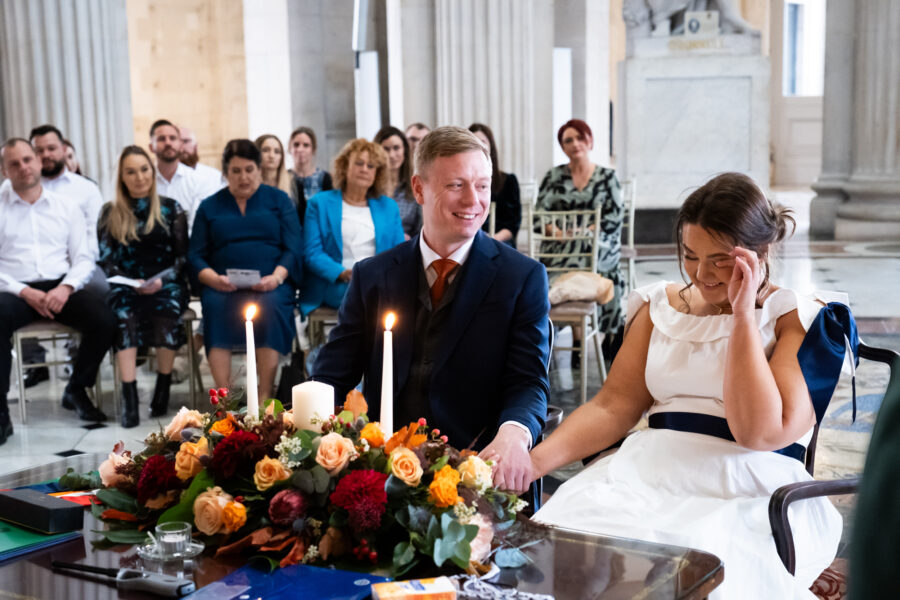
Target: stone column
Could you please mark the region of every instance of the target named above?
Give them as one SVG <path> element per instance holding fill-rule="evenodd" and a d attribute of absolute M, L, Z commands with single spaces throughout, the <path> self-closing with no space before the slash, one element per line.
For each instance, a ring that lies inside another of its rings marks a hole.
<path fill-rule="evenodd" d="M 811 206 L 811 230 L 816 235 L 841 239 L 896 239 L 900 234 L 900 58 L 900 4 L 889 0 L 856 0 L 852 2 L 831 0 L 827 7 L 824 115 L 823 171 L 813 188 L 818 192 Z"/>
<path fill-rule="evenodd" d="M 111 197 L 118 151 L 133 140 L 126 11 L 125 0 L 34 1 L 26 0 L 3 0 L 0 4 L 0 101 L 4 137 L 15 136 L 27 137 L 33 126 L 49 123 L 56 125 L 75 145 L 83 170 L 98 182 L 106 198 Z"/>

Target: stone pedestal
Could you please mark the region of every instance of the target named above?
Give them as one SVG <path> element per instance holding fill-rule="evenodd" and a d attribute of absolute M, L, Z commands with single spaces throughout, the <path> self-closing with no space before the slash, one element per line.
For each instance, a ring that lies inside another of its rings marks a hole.
<path fill-rule="evenodd" d="M 672 38 L 637 40 L 651 45 L 643 51 L 636 46 L 634 57 L 620 63 L 619 110 L 620 178 L 638 180 L 637 209 L 677 209 L 689 192 L 717 173 L 730 170 L 746 173 L 765 188 L 769 179 L 769 60 L 763 56 L 731 53 L 734 48 L 747 49 L 753 42 L 745 36 L 721 36 L 694 48 L 687 40 L 683 49 L 672 49 L 670 44 L 683 41 Z M 662 45 L 669 49 L 669 56 L 661 56 Z"/>

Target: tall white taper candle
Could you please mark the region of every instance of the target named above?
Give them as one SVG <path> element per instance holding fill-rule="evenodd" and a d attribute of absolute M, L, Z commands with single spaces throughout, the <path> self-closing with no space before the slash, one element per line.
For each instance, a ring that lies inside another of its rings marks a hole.
<path fill-rule="evenodd" d="M 388 438 L 393 434 L 393 370 L 392 347 L 392 328 L 396 320 L 396 316 L 393 312 L 389 312 L 385 317 L 384 323 L 385 329 L 384 334 L 383 365 L 381 387 L 381 397 L 380 420 L 381 429 Z"/>
<path fill-rule="evenodd" d="M 247 414 L 255 419 L 259 419 L 259 410 L 256 363 L 254 334 L 253 327 L 253 317 L 255 316 L 257 308 L 255 304 L 249 304 L 245 311 L 246 341 L 246 365 L 247 369 L 246 382 Z"/>

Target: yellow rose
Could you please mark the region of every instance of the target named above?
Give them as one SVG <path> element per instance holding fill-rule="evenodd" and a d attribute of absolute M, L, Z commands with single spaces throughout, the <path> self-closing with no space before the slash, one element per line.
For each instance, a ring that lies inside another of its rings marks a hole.
<path fill-rule="evenodd" d="M 224 492 L 220 487 L 216 486 L 198 495 L 193 504 L 194 520 L 196 526 L 198 530 L 207 535 L 214 535 L 224 529 L 223 514 L 226 505 L 233 500 L 232 496 Z"/>
<path fill-rule="evenodd" d="M 392 452 L 390 456 L 391 460 L 391 470 L 392 474 L 408 486 L 413 487 L 417 486 L 420 482 L 423 471 L 420 461 L 414 452 L 404 447 L 399 447 Z"/>
<path fill-rule="evenodd" d="M 284 466 L 279 459 L 269 457 L 265 457 L 255 464 L 254 483 L 259 491 L 264 491 L 270 488 L 277 482 L 287 479 L 291 475 L 291 471 Z"/>
<path fill-rule="evenodd" d="M 492 485 L 492 468 L 483 460 L 477 456 L 470 456 L 457 467 L 461 477 L 461 484 L 468 488 L 477 490 L 480 494 Z"/>
<path fill-rule="evenodd" d="M 449 465 L 446 465 L 436 473 L 432 482 L 429 486 L 429 498 L 437 507 L 444 508 L 454 505 L 464 500 L 457 494 L 457 485 L 460 480 L 460 476 L 458 472 Z"/>
<path fill-rule="evenodd" d="M 106 487 L 114 487 L 128 479 L 126 476 L 116 472 L 116 468 L 122 466 L 126 465 L 132 461 L 130 455 L 119 455 L 114 453 L 110 453 L 108 459 L 100 464 L 98 469 L 102 484 Z"/>
<path fill-rule="evenodd" d="M 246 508 L 242 503 L 234 502 L 228 502 L 225 506 L 222 512 L 222 521 L 224 528 L 227 532 L 233 532 L 238 530 L 246 524 L 247 518 L 247 513 Z"/>
<path fill-rule="evenodd" d="M 226 437 L 235 431 L 233 416 L 232 418 L 230 414 L 225 418 L 217 421 L 211 426 L 210 431 L 218 433 Z"/>
<path fill-rule="evenodd" d="M 320 441 L 319 447 L 316 456 L 316 462 L 326 470 L 332 477 L 340 472 L 356 455 L 355 449 L 352 441 L 337 433 L 332 432 L 323 436 Z"/>
<path fill-rule="evenodd" d="M 169 440 L 178 442 L 182 441 L 181 433 L 183 429 L 201 427 L 203 422 L 203 418 L 200 412 L 182 407 L 170 423 L 165 430 L 165 435 Z"/>
<path fill-rule="evenodd" d="M 380 425 L 374 422 L 370 422 L 364 426 L 360 433 L 360 437 L 368 442 L 370 447 L 375 448 L 382 447 L 385 442 L 384 433 L 381 429 Z"/>
<path fill-rule="evenodd" d="M 183 442 L 175 458 L 175 470 L 177 477 L 183 481 L 190 479 L 199 473 L 204 468 L 199 458 L 210 455 L 207 438 L 201 437 L 199 441 L 195 443 L 191 442 Z"/>

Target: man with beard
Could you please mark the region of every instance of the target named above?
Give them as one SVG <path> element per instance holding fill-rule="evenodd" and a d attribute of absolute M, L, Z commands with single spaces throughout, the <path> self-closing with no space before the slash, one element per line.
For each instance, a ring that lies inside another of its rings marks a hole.
<path fill-rule="evenodd" d="M 180 154 L 180 161 L 187 166 L 193 169 L 195 173 L 202 182 L 204 190 L 204 198 L 209 196 L 216 192 L 226 185 L 225 181 L 222 174 L 218 169 L 211 167 L 199 162 L 198 146 L 195 134 L 190 128 L 182 125 L 178 127 L 182 142 L 182 148 Z"/>
<path fill-rule="evenodd" d="M 205 190 L 200 179 L 192 169 L 180 161 L 182 142 L 179 131 L 172 122 L 161 118 L 153 123 L 150 130 L 150 149 L 157 158 L 157 173 L 156 178 L 158 195 L 168 197 L 177 201 L 187 213 L 189 230 L 192 226 L 199 203 L 209 194 L 204 195 Z"/>
<path fill-rule="evenodd" d="M 115 319 L 103 297 L 84 287 L 95 265 L 86 243 L 84 220 L 80 210 L 71 200 L 49 191 L 42 184 L 37 156 L 28 141 L 14 137 L 0 146 L 0 165 L 11 183 L 0 191 L 0 445 L 13 433 L 6 400 L 11 363 L 11 336 L 16 330 L 42 318 L 54 320 L 83 332 L 82 341 L 71 377 L 62 397 L 63 408 L 75 410 L 82 420 L 103 421 L 107 418 L 88 398 L 86 388 L 94 384 L 99 366 L 114 339 Z"/>

